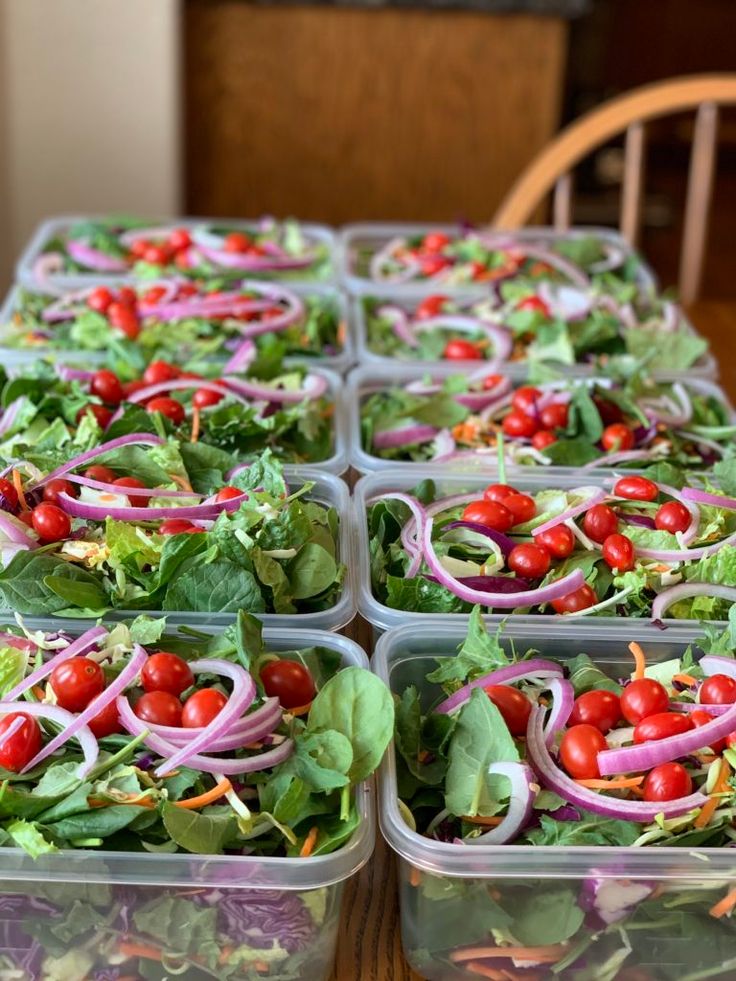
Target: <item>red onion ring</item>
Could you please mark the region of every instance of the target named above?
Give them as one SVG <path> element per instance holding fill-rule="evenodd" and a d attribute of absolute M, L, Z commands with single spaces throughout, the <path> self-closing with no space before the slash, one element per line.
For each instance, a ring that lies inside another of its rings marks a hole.
<path fill-rule="evenodd" d="M 75 474 L 69 474 L 66 479 L 70 482 L 105 492 L 128 497 L 144 496 L 149 498 L 154 497 L 177 498 L 202 498 L 202 495 L 192 491 L 173 491 L 160 488 L 149 488 L 123 487 L 111 483 L 103 482 Z"/>
<path fill-rule="evenodd" d="M 416 424 L 395 429 L 377 431 L 373 433 L 372 441 L 375 449 L 381 450 L 421 444 L 431 442 L 437 435 L 439 430 L 433 426 Z"/>
<path fill-rule="evenodd" d="M 505 844 L 515 839 L 529 821 L 538 789 L 532 769 L 527 764 L 518 762 L 498 762 L 490 764 L 487 771 L 489 776 L 497 775 L 506 777 L 510 784 L 509 805 L 507 813 L 500 824 L 478 836 L 462 839 L 456 839 L 454 843 L 474 846 L 481 845 L 498 845 Z"/>
<path fill-rule="evenodd" d="M 212 741 L 208 748 L 208 752 L 217 752 L 240 749 L 269 735 L 277 728 L 282 719 L 282 711 L 278 698 L 273 697 L 266 700 L 258 709 L 233 723 L 225 734 Z M 203 732 L 203 727 L 187 728 L 152 724 L 147 722 L 146 726 L 152 733 L 165 739 L 177 748 L 187 746 L 196 737 Z"/>
<path fill-rule="evenodd" d="M 38 547 L 39 541 L 28 532 L 27 527 L 18 519 L 4 511 L 0 511 L 0 533 L 3 534 L 8 541 L 26 548 L 30 549 Z"/>
<path fill-rule="evenodd" d="M 708 505 L 730 510 L 736 510 L 736 499 L 721 495 L 714 494 L 694 488 L 686 487 L 680 493 L 681 498 L 683 503 L 690 501 L 696 504 Z"/>
<path fill-rule="evenodd" d="M 80 723 L 81 716 L 76 716 L 59 706 L 42 703 L 0 701 L 0 714 L 4 715 L 17 712 L 38 718 L 46 718 L 64 727 L 63 732 L 45 748 L 41 750 L 21 772 L 25 773 L 48 755 L 46 751 L 58 738 L 63 742 L 75 735 L 80 744 L 84 758 L 77 771 L 78 778 L 82 779 L 90 772 L 99 755 L 99 748 L 95 738 L 85 721 Z"/>
<path fill-rule="evenodd" d="M 222 379 L 224 384 L 232 391 L 234 390 L 249 398 L 268 402 L 296 404 L 303 401 L 311 401 L 320 398 L 327 392 L 328 386 L 327 379 L 322 375 L 310 373 L 304 377 L 302 388 L 297 390 L 283 389 L 265 385 L 261 385 L 239 378 L 227 375 Z"/>
<path fill-rule="evenodd" d="M 65 258 L 60 252 L 50 252 L 39 255 L 33 262 L 31 273 L 33 281 L 37 289 L 55 296 L 62 295 L 64 291 L 60 289 L 51 281 L 50 276 L 63 274 L 65 270 Z"/>
<path fill-rule="evenodd" d="M 217 518 L 222 511 L 237 511 L 241 504 L 249 498 L 245 492 L 238 497 L 215 503 L 203 503 L 190 506 L 152 507 L 113 507 L 103 504 L 98 505 L 85 503 L 62 492 L 58 496 L 58 504 L 69 516 L 101 521 L 108 516 L 116 520 L 137 522 L 163 520 L 171 518 Z"/>
<path fill-rule="evenodd" d="M 551 679 L 546 686 L 546 690 L 552 694 L 553 701 L 544 729 L 544 738 L 545 744 L 548 748 L 553 744 L 557 734 L 567 723 L 574 707 L 575 697 L 574 687 L 569 680 L 560 677 Z"/>
<path fill-rule="evenodd" d="M 33 487 L 40 487 L 52 480 L 66 475 L 73 470 L 109 451 L 115 450 L 123 446 L 132 444 L 153 446 L 163 444 L 164 440 L 157 436 L 146 433 L 134 433 L 119 437 L 113 440 L 100 444 L 96 447 L 83 453 L 57 468 L 49 474 L 34 483 Z"/>
<path fill-rule="evenodd" d="M 715 674 L 724 674 L 736 680 L 736 661 L 732 658 L 725 657 L 707 654 L 702 657 L 698 663 L 707 678 Z M 710 704 L 705 707 L 711 708 Z"/>
<path fill-rule="evenodd" d="M 293 270 L 306 269 L 315 262 L 317 257 L 314 251 L 308 252 L 301 257 L 290 256 L 283 258 L 272 256 L 250 255 L 243 253 L 234 253 L 228 252 L 223 249 L 215 249 L 197 242 L 197 247 L 201 254 L 214 265 L 229 268 L 250 271 Z"/>
<path fill-rule="evenodd" d="M 703 595 L 721 598 L 736 604 L 736 588 L 707 583 L 687 582 L 672 587 L 659 593 L 652 604 L 652 620 L 662 619 L 663 614 L 669 606 L 681 599 L 690 598 Z"/>
<path fill-rule="evenodd" d="M 101 251 L 90 246 L 85 241 L 69 238 L 66 243 L 66 250 L 74 261 L 95 271 L 113 273 L 126 272 L 127 266 L 123 260 L 112 257 Z"/>
<path fill-rule="evenodd" d="M 393 304 L 384 304 L 376 310 L 376 315 L 390 322 L 393 330 L 397 337 L 410 347 L 415 349 L 419 346 L 419 342 L 414 335 L 410 320 L 405 310 L 397 305 Z"/>
<path fill-rule="evenodd" d="M 441 314 L 437 316 L 414 321 L 412 325 L 414 333 L 427 330 L 446 329 L 466 333 L 484 332 L 493 345 L 494 361 L 498 362 L 507 360 L 513 349 L 513 339 L 511 333 L 506 329 L 498 325 L 479 318 L 455 314 Z"/>
<path fill-rule="evenodd" d="M 4 435 L 13 425 L 20 409 L 25 400 L 25 396 L 19 396 L 8 405 L 0 417 L 0 436 Z"/>
<path fill-rule="evenodd" d="M 257 354 L 257 349 L 253 341 L 249 338 L 245 338 L 238 346 L 230 358 L 224 366 L 223 373 L 228 374 L 234 372 L 245 372 L 256 358 Z"/>
<path fill-rule="evenodd" d="M 370 260 L 369 267 L 369 272 L 371 279 L 377 282 L 386 282 L 399 284 L 407 282 L 416 276 L 420 270 L 420 262 L 408 256 L 400 258 L 393 253 L 406 248 L 406 239 L 402 237 L 395 237 L 387 242 L 383 247 L 374 253 Z M 385 271 L 385 266 L 390 262 L 400 264 L 403 268 L 396 271 Z"/>
<path fill-rule="evenodd" d="M 439 714 L 450 714 L 465 705 L 469 700 L 473 690 L 491 685 L 508 684 L 530 679 L 562 679 L 562 668 L 556 662 L 538 658 L 528 660 L 502 667 L 479 677 L 469 682 L 440 703 L 433 711 Z"/>
<path fill-rule="evenodd" d="M 366 503 L 369 507 L 383 500 L 392 499 L 401 501 L 411 510 L 413 521 L 422 534 L 426 518 L 424 508 L 415 498 L 410 495 L 397 492 L 390 492 L 377 496 Z M 411 557 L 411 562 L 404 575 L 406 579 L 414 578 L 420 569 L 422 561 L 422 553 L 416 541 L 411 541 L 406 533 L 412 521 L 405 524 L 401 532 L 401 538 L 402 544 L 407 552 Z"/>

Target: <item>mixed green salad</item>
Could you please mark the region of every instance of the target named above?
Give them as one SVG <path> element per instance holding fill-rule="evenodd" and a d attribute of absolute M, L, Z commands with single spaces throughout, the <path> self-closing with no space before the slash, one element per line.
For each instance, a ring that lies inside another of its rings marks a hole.
<path fill-rule="evenodd" d="M 52 468 L 35 452 L 8 468 L 0 481 L 0 551 L 0 607 L 29 615 L 95 617 L 111 609 L 234 613 L 238 612 L 296 614 L 332 609 L 341 595 L 345 570 L 338 555 L 339 521 L 336 509 L 308 498 L 314 483 L 305 481 L 294 492 L 288 487 L 279 464 L 267 450 L 255 462 L 233 466 L 231 455 L 201 443 L 183 443 L 144 433 L 134 433 L 107 441 Z"/>
<path fill-rule="evenodd" d="M 315 358 L 339 356 L 344 346 L 346 326 L 342 320 L 336 293 L 298 294 L 283 285 L 242 279 L 229 283 L 221 277 L 195 283 L 172 276 L 130 286 L 92 286 L 58 295 L 38 289 L 19 288 L 8 323 L 0 325 L 0 343 L 9 349 L 47 351 L 104 358 L 117 370 L 132 375 L 154 360 L 163 359 L 194 369 L 210 362 L 227 365 L 227 370 L 241 370 L 254 362 L 269 366 L 288 356 Z"/>
<path fill-rule="evenodd" d="M 149 221 L 130 218 L 83 219 L 45 242 L 34 270 L 39 278 L 62 274 L 132 275 L 145 279 L 171 272 L 190 278 L 209 278 L 220 275 L 236 278 L 257 276 L 269 278 L 320 279 L 332 275 L 332 257 L 328 245 L 308 232 L 296 220 L 277 221 L 270 217 L 253 224 L 189 220 L 153 225 Z"/>
<path fill-rule="evenodd" d="M 570 489 L 552 488 L 526 493 L 503 481 L 484 487 L 446 497 L 437 496 L 434 482 L 426 479 L 410 493 L 388 491 L 368 500 L 366 513 L 372 594 L 377 601 L 393 609 L 426 614 L 468 613 L 476 603 L 495 613 L 503 612 L 625 617 L 723 620 L 736 597 L 736 461 L 730 460 L 714 465 L 712 477 L 683 487 L 677 470 L 662 463 L 659 480 L 631 475 Z"/>
<path fill-rule="evenodd" d="M 712 463 L 731 455 L 736 427 L 730 408 L 716 392 L 683 382 L 656 382 L 638 372 L 621 384 L 609 379 L 558 379 L 536 385 L 515 385 L 509 377 L 483 372 L 439 378 L 417 378 L 400 386 L 385 386 L 363 397 L 360 407 L 362 447 L 371 455 L 398 462 L 451 463 L 488 463 L 494 467 L 501 452 L 508 463 L 526 466 L 601 467 L 634 467 L 641 469 L 665 460 L 681 469 L 707 470 Z M 373 390 L 377 383 L 371 380 L 365 388 Z"/>
<path fill-rule="evenodd" d="M 324 461 L 335 453 L 334 403 L 327 376 L 297 368 L 286 369 L 265 381 L 252 373 L 229 375 L 213 379 L 181 370 L 168 361 L 152 361 L 139 377 L 126 382 L 109 369 L 87 370 L 41 362 L 6 373 L 0 368 L 0 460 L 28 459 L 51 468 L 106 441 L 134 433 L 149 433 L 229 453 L 230 464 L 252 459 L 266 449 L 286 463 L 310 463 Z"/>
<path fill-rule="evenodd" d="M 72 636 L 13 627 L 0 634 L 1 679 L 0 684 L 0 846 L 21 848 L 35 858 L 66 849 L 136 852 L 150 856 L 175 854 L 286 857 L 301 861 L 334 851 L 348 842 L 362 821 L 354 787 L 374 772 L 392 735 L 394 706 L 383 682 L 360 667 L 343 665 L 341 653 L 325 646 L 275 652 L 264 646 L 259 621 L 241 612 L 235 624 L 211 636 L 188 628 L 167 635 L 165 619 L 140 618 L 108 627 L 98 625 Z M 106 856 L 79 866 L 82 878 L 71 891 L 64 882 L 4 882 L 0 908 L 4 931 L 0 971 L 19 981 L 120 981 L 124 978 L 240 979 L 314 977 L 328 968 L 339 912 L 335 889 L 288 891 L 247 888 L 250 866 L 241 868 L 245 888 L 215 875 L 188 888 L 134 887 L 98 881 Z M 85 867 L 95 873 L 85 884 Z"/>
<path fill-rule="evenodd" d="M 674 848 L 693 850 L 734 845 L 736 736 L 736 606 L 723 633 L 710 628 L 697 646 L 670 660 L 647 663 L 646 652 L 636 643 L 629 644 L 634 669 L 625 668 L 626 652 L 599 662 L 582 653 L 560 662 L 531 650 L 519 651 L 486 629 L 477 606 L 471 616 L 467 637 L 455 655 L 441 658 L 417 657 L 412 671 L 416 683 L 396 694 L 396 787 L 402 816 L 411 829 L 456 851 L 485 846 Z M 733 928 L 736 891 L 729 880 L 649 880 L 630 874 L 622 854 L 620 876 L 592 871 L 589 878 L 515 878 L 493 873 L 494 860 L 478 854 L 486 873 L 480 878 L 435 875 L 412 867 L 403 895 L 404 943 L 413 965 L 430 977 L 517 979 L 693 981 L 733 974 Z"/>

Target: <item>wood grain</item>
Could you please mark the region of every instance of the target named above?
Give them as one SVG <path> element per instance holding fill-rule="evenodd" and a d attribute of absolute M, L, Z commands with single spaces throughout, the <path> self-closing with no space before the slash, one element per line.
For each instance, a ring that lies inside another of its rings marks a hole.
<path fill-rule="evenodd" d="M 471 12 L 293 6 L 256 6 L 236 0 L 187 0 L 184 19 L 187 204 L 190 213 L 225 215 L 291 214 L 334 223 L 363 219 L 488 219 L 517 174 L 551 138 L 557 124 L 565 60 L 567 27 L 560 19 L 529 16 L 495 16 Z"/>

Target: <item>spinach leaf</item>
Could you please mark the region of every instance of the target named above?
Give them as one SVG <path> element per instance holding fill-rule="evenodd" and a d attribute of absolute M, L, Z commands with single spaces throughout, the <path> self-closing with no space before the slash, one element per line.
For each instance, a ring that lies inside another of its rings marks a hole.
<path fill-rule="evenodd" d="M 238 828 L 232 811 L 226 814 L 201 814 L 195 811 L 180 808 L 165 801 L 162 806 L 161 813 L 165 829 L 171 838 L 178 846 L 186 851 L 197 854 L 221 854 L 226 842 L 232 839 Z"/>
<path fill-rule="evenodd" d="M 256 613 L 266 612 L 266 606 L 258 584 L 253 574 L 226 560 L 217 560 L 203 566 L 196 566 L 187 570 L 168 588 L 161 607 L 165 610 L 187 610 L 199 612 L 227 612 L 234 613 L 241 609 Z"/>
<path fill-rule="evenodd" d="M 594 663 L 586 653 L 580 653 L 569 660 L 566 664 L 569 679 L 574 688 L 576 696 L 594 689 L 601 689 L 620 694 L 622 688 L 617 682 L 610 678 L 599 668 Z"/>
<path fill-rule="evenodd" d="M 461 646 L 457 655 L 441 659 L 439 667 L 426 676 L 428 681 L 443 684 L 450 682 L 464 682 L 508 664 L 509 660 L 502 647 L 499 640 L 501 628 L 491 634 L 488 630 L 482 616 L 480 606 L 475 606 L 471 613 L 466 638 Z"/>
<path fill-rule="evenodd" d="M 70 839 L 96 837 L 107 837 L 126 827 L 142 814 L 148 812 L 147 808 L 135 805 L 112 805 L 107 807 L 89 810 L 81 813 L 72 814 L 43 826 L 45 830 L 60 839 Z"/>
<path fill-rule="evenodd" d="M 335 560 L 322 546 L 315 543 L 309 542 L 303 546 L 293 560 L 288 563 L 286 571 L 291 588 L 292 596 L 296 599 L 306 599 L 320 594 L 335 583 L 338 572 Z"/>
<path fill-rule="evenodd" d="M 396 746 L 411 774 L 424 784 L 439 785 L 445 774 L 447 764 L 446 760 L 440 757 L 427 764 L 421 761 L 420 754 L 422 747 L 422 721 L 419 697 L 416 687 L 410 685 L 402 693 L 396 704 L 395 735 Z"/>
<path fill-rule="evenodd" d="M 545 885 L 543 889 L 530 891 L 524 894 L 524 902 L 522 908 L 517 910 L 512 930 L 513 934 L 522 944 L 537 945 L 550 945 L 559 943 L 572 937 L 582 926 L 585 914 L 577 902 L 576 890 L 570 887 L 549 888 Z"/>
<path fill-rule="evenodd" d="M 189 442 L 182 442 L 180 446 L 180 454 L 190 480 L 191 486 L 197 493 L 210 494 L 222 486 L 224 475 L 233 468 L 233 457 L 229 453 L 200 441 L 195 443 Z"/>
<path fill-rule="evenodd" d="M 0 606 L 30 615 L 43 616 L 59 612 L 69 604 L 53 589 L 46 585 L 46 579 L 50 577 L 53 581 L 54 587 L 58 588 L 58 578 L 95 590 L 99 589 L 98 580 L 90 573 L 79 567 L 47 553 L 38 550 L 18 552 L 0 574 Z"/>
<path fill-rule="evenodd" d="M 329 791 L 346 785 L 350 782 L 348 776 L 353 760 L 353 750 L 350 740 L 340 732 L 332 729 L 328 729 L 320 732 L 306 732 L 295 739 L 294 770 L 297 776 L 315 791 Z"/>
<path fill-rule="evenodd" d="M 580 809 L 581 818 L 577 821 L 558 821 L 552 815 L 540 814 L 540 826 L 527 830 L 522 839 L 534 845 L 554 846 L 601 845 L 630 846 L 640 836 L 641 828 L 636 822 L 613 819 L 607 819 Z"/>

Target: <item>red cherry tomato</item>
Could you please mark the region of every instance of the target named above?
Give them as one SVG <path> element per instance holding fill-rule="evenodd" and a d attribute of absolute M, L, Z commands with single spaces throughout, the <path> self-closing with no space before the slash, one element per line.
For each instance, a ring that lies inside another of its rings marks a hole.
<path fill-rule="evenodd" d="M 494 389 L 504 380 L 504 376 L 496 374 L 492 374 L 487 376 L 483 379 L 482 388 L 486 391 Z"/>
<path fill-rule="evenodd" d="M 699 728 L 713 721 L 713 717 L 706 710 L 698 709 L 690 712 L 690 719 L 694 728 Z M 727 743 L 727 739 L 722 739 L 710 744 L 710 748 L 714 753 L 721 754 L 726 747 Z"/>
<path fill-rule="evenodd" d="M 566 558 L 574 551 L 575 545 L 575 537 L 570 528 L 565 525 L 560 524 L 544 532 L 534 534 L 534 540 L 548 551 L 553 558 L 562 559 Z"/>
<path fill-rule="evenodd" d="M 175 654 L 161 651 L 149 656 L 141 671 L 142 686 L 146 692 L 160 691 L 167 692 L 178 697 L 188 688 L 194 684 L 194 675 L 187 662 Z"/>
<path fill-rule="evenodd" d="M 529 415 L 533 415 L 536 411 L 537 401 L 542 395 L 541 390 L 533 386 L 521 386 L 514 391 L 512 398 L 512 407 L 519 412 Z"/>
<path fill-rule="evenodd" d="M 134 307 L 137 305 L 138 299 L 136 292 L 133 288 L 126 286 L 119 287 L 117 294 L 117 300 L 126 306 L 130 307 Z"/>
<path fill-rule="evenodd" d="M 466 506 L 462 514 L 463 521 L 474 522 L 500 532 L 507 532 L 513 526 L 513 515 L 504 505 L 494 501 L 483 500 L 472 502 Z"/>
<path fill-rule="evenodd" d="M 536 516 L 536 505 L 533 498 L 526 494 L 520 493 L 516 493 L 510 495 L 504 499 L 503 504 L 511 513 L 513 518 L 513 525 L 526 523 Z"/>
<path fill-rule="evenodd" d="M 181 725 L 186 728 L 197 728 L 207 726 L 221 711 L 227 702 L 227 697 L 217 689 L 211 688 L 204 688 L 193 693 L 185 702 L 182 713 Z"/>
<path fill-rule="evenodd" d="M 71 530 L 71 519 L 60 507 L 50 503 L 42 503 L 32 510 L 32 526 L 39 536 L 42 543 L 55 542 L 67 538 Z"/>
<path fill-rule="evenodd" d="M 507 566 L 518 575 L 527 578 L 535 579 L 544 577 L 549 569 L 551 561 L 550 554 L 537 544 L 518 544 L 512 549 L 507 558 Z"/>
<path fill-rule="evenodd" d="M 613 692 L 602 690 L 595 690 L 581 694 L 575 701 L 573 710 L 568 721 L 568 725 L 588 724 L 594 726 L 601 731 L 604 735 L 614 728 L 621 719 L 621 709 L 619 696 Z"/>
<path fill-rule="evenodd" d="M 134 705 L 134 714 L 143 721 L 158 725 L 180 727 L 182 723 L 182 705 L 177 697 L 168 692 L 157 691 L 144 693 Z"/>
<path fill-rule="evenodd" d="M 110 290 L 102 285 L 91 290 L 87 297 L 86 301 L 89 308 L 99 313 L 104 314 L 113 301 L 113 296 Z"/>
<path fill-rule="evenodd" d="M 149 413 L 158 412 L 171 420 L 174 425 L 180 425 L 184 420 L 186 416 L 186 412 L 184 406 L 178 401 L 172 398 L 160 396 L 152 399 L 147 403 L 146 408 Z"/>
<path fill-rule="evenodd" d="M 671 501 L 662 505 L 657 511 L 655 515 L 655 527 L 659 530 L 667 531 L 673 534 L 677 532 L 682 532 L 686 531 L 690 524 L 692 519 L 691 514 L 685 506 L 678 501 Z"/>
<path fill-rule="evenodd" d="M 622 423 L 615 423 L 605 427 L 601 439 L 602 446 L 608 452 L 615 452 L 628 450 L 634 447 L 634 434 L 632 428 Z"/>
<path fill-rule="evenodd" d="M 224 241 L 224 250 L 233 253 L 243 253 L 247 251 L 251 243 L 250 238 L 244 233 L 235 231 L 226 235 Z"/>
<path fill-rule="evenodd" d="M 656 500 L 659 492 L 656 484 L 652 481 L 644 477 L 638 476 L 621 477 L 614 485 L 613 492 L 616 496 L 632 500 L 645 501 L 650 502 Z"/>
<path fill-rule="evenodd" d="M 604 504 L 597 504 L 585 512 L 583 523 L 583 532 L 594 541 L 601 544 L 611 535 L 616 534 L 618 527 L 618 518 L 615 512 L 608 506 Z"/>
<path fill-rule="evenodd" d="M 191 283 L 183 283 L 179 285 L 176 295 L 178 299 L 190 297 L 197 295 L 199 292 L 196 285 Z"/>
<path fill-rule="evenodd" d="M 593 725 L 582 724 L 573 726 L 565 731 L 560 746 L 560 761 L 569 775 L 575 779 L 592 779 L 601 778 L 597 760 L 598 753 L 608 748 L 606 740 L 601 731 Z"/>
<path fill-rule="evenodd" d="M 33 528 L 32 511 L 21 511 L 17 516 L 21 522 L 25 523 L 28 527 Z"/>
<path fill-rule="evenodd" d="M 597 603 L 597 597 L 595 592 L 589 584 L 585 583 L 578 589 L 560 598 L 553 600 L 551 604 L 556 613 L 560 614 L 571 613 L 575 613 L 592 606 Z"/>
<path fill-rule="evenodd" d="M 192 403 L 195 407 L 200 409 L 215 405 L 221 401 L 224 397 L 221 393 L 204 388 L 195 390 L 192 399 Z"/>
<path fill-rule="evenodd" d="M 179 251 L 174 258 L 174 263 L 177 268 L 184 270 L 190 269 L 193 264 L 192 259 L 187 251 Z"/>
<path fill-rule="evenodd" d="M 0 735 L 5 732 L 17 718 L 23 718 L 23 724 L 15 733 L 0 744 L 0 767 L 6 770 L 17 773 L 23 770 L 41 749 L 42 741 L 41 729 L 36 719 L 21 712 L 11 712 L 0 719 Z"/>
<path fill-rule="evenodd" d="M 300 707 L 309 704 L 315 696 L 316 691 L 313 679 L 307 668 L 300 663 L 286 659 L 270 660 L 261 670 L 260 677 L 266 694 L 270 697 L 278 697 L 282 706 L 287 709 Z"/>
<path fill-rule="evenodd" d="M 472 280 L 477 281 L 493 277 L 489 275 L 489 271 L 485 263 L 475 260 L 470 263 Z"/>
<path fill-rule="evenodd" d="M 18 493 L 13 483 L 5 478 L 0 478 L 0 493 L 9 507 L 14 511 L 18 505 Z"/>
<path fill-rule="evenodd" d="M 144 372 L 142 378 L 143 382 L 147 385 L 153 385 L 178 378 L 180 374 L 179 368 L 165 361 L 157 360 L 149 363 Z"/>
<path fill-rule="evenodd" d="M 516 310 L 526 310 L 540 313 L 545 317 L 550 317 L 550 310 L 548 306 L 542 299 L 535 295 L 530 295 L 520 300 L 516 305 Z"/>
<path fill-rule="evenodd" d="M 122 727 L 120 721 L 118 711 L 115 700 L 109 703 L 94 717 L 87 724 L 97 739 L 122 731 Z"/>
<path fill-rule="evenodd" d="M 439 254 L 432 254 L 420 260 L 420 269 L 423 276 L 429 278 L 436 276 L 441 271 L 451 264 L 451 260 Z"/>
<path fill-rule="evenodd" d="M 123 389 L 120 381 L 116 375 L 111 371 L 103 369 L 95 373 L 92 378 L 90 384 L 90 393 L 98 397 L 104 402 L 110 405 L 118 405 L 123 399 Z"/>
<path fill-rule="evenodd" d="M 615 533 L 606 537 L 602 546 L 602 556 L 607 565 L 619 573 L 628 571 L 634 567 L 635 561 L 635 552 L 633 543 L 626 535 Z"/>
<path fill-rule="evenodd" d="M 103 465 L 92 465 L 84 471 L 84 477 L 104 483 L 112 483 L 116 478 L 116 474 L 109 468 Z"/>
<path fill-rule="evenodd" d="M 659 740 L 687 732 L 694 727 L 688 715 L 672 712 L 661 712 L 646 717 L 635 726 L 633 740 L 637 744 Z"/>
<path fill-rule="evenodd" d="M 91 413 L 97 422 L 101 429 L 105 429 L 110 422 L 113 413 L 108 407 L 94 403 L 89 403 L 79 410 L 76 415 L 76 422 L 80 425 L 87 412 Z"/>
<path fill-rule="evenodd" d="M 92 700 L 105 689 L 105 675 L 99 664 L 87 657 L 74 657 L 54 667 L 49 680 L 59 706 L 71 712 L 80 712 L 86 708 Z"/>
<path fill-rule="evenodd" d="M 439 252 L 449 244 L 450 238 L 445 234 L 441 232 L 430 232 L 425 235 L 423 239 L 422 245 L 424 249 L 429 252 Z"/>
<path fill-rule="evenodd" d="M 167 289 L 162 286 L 153 286 L 144 292 L 141 298 L 141 302 L 148 305 L 155 305 L 159 303 L 167 293 Z"/>
<path fill-rule="evenodd" d="M 152 265 L 163 266 L 168 263 L 170 256 L 168 248 L 164 245 L 150 245 L 146 250 L 143 256 L 143 260 L 147 263 Z"/>
<path fill-rule="evenodd" d="M 422 300 L 417 306 L 415 312 L 415 318 L 421 320 L 433 318 L 443 312 L 444 306 L 448 300 L 448 297 L 441 295 L 431 295 Z"/>
<path fill-rule="evenodd" d="M 504 499 L 512 494 L 520 493 L 513 486 L 506 484 L 491 484 L 484 491 L 483 497 L 487 500 L 494 501 L 498 503 L 503 503 Z"/>
<path fill-rule="evenodd" d="M 150 245 L 150 242 L 144 239 L 135 239 L 130 247 L 130 253 L 137 258 L 142 258 Z"/>
<path fill-rule="evenodd" d="M 244 491 L 232 486 L 225 486 L 219 490 L 215 496 L 215 503 L 221 503 L 230 500 L 232 500 L 243 495 Z"/>
<path fill-rule="evenodd" d="M 705 680 L 698 691 L 698 700 L 700 704 L 715 705 L 733 704 L 736 700 L 736 680 L 724 674 L 715 674 Z"/>
<path fill-rule="evenodd" d="M 568 407 L 563 404 L 552 403 L 541 410 L 540 417 L 541 422 L 544 427 L 551 430 L 558 428 L 566 428 L 568 421 Z"/>
<path fill-rule="evenodd" d="M 554 433 L 548 430 L 540 430 L 534 434 L 531 441 L 534 448 L 540 451 L 557 442 L 557 438 Z"/>
<path fill-rule="evenodd" d="M 58 478 L 50 481 L 44 485 L 43 492 L 43 500 L 55 505 L 59 505 L 59 494 L 63 493 L 71 497 L 76 498 L 79 493 L 78 487 L 65 479 Z"/>
<path fill-rule="evenodd" d="M 186 249 L 191 245 L 191 238 L 187 229 L 183 228 L 179 228 L 171 231 L 168 238 L 168 245 L 176 252 Z"/>
<path fill-rule="evenodd" d="M 140 326 L 138 316 L 134 309 L 116 301 L 111 303 L 107 311 L 107 315 L 111 325 L 126 335 L 129 339 L 134 340 L 137 338 L 140 332 Z"/>
<path fill-rule="evenodd" d="M 693 787 L 692 780 L 686 769 L 680 764 L 676 762 L 668 762 L 654 767 L 646 776 L 643 786 L 644 801 L 661 802 L 677 799 L 691 795 Z"/>
<path fill-rule="evenodd" d="M 498 709 L 504 720 L 512 736 L 522 736 L 526 734 L 527 725 L 531 710 L 531 702 L 524 693 L 513 687 L 506 685 L 490 685 L 484 688 L 490 699 Z"/>
<path fill-rule="evenodd" d="M 620 697 L 621 713 L 629 724 L 636 725 L 645 718 L 665 712 L 669 705 L 669 698 L 666 690 L 663 685 L 654 679 L 644 678 L 634 680 L 625 686 Z"/>
<path fill-rule="evenodd" d="M 443 357 L 448 360 L 478 360 L 482 358 L 482 354 L 476 345 L 469 341 L 458 339 L 448 341 L 443 353 Z"/>
<path fill-rule="evenodd" d="M 163 521 L 158 530 L 159 534 L 166 535 L 200 533 L 204 533 L 205 529 L 195 525 L 187 519 L 174 519 L 176 518 Z"/>
<path fill-rule="evenodd" d="M 512 438 L 526 438 L 533 437 L 539 428 L 539 425 L 535 418 L 520 411 L 513 410 L 504 417 L 502 424 L 502 428 L 505 435 Z"/>
<path fill-rule="evenodd" d="M 126 493 L 126 488 L 144 489 L 146 485 L 136 478 L 132 477 L 121 477 L 113 480 L 112 483 L 114 486 L 122 489 L 122 493 Z M 150 500 L 149 496 L 133 494 L 127 496 L 131 507 L 147 507 Z"/>

